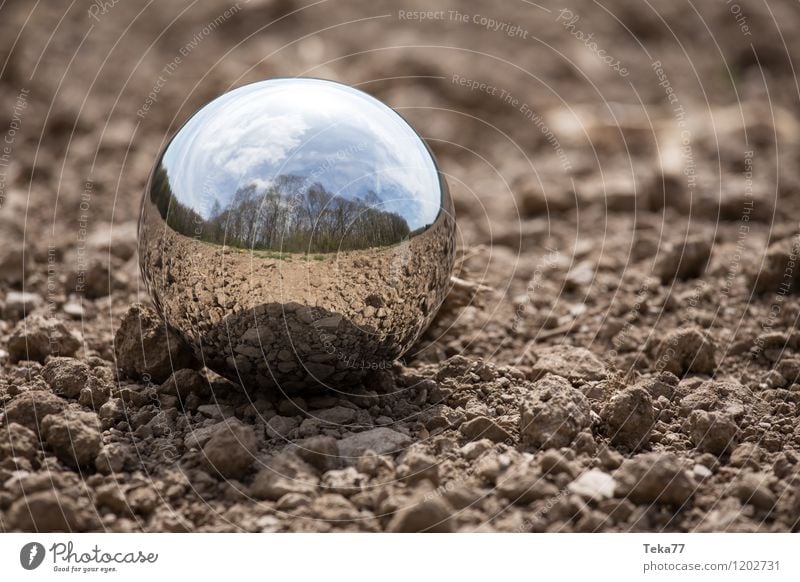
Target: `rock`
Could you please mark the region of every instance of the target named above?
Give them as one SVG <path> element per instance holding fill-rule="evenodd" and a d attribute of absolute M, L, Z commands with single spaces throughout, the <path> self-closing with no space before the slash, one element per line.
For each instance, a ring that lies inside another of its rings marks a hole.
<path fill-rule="evenodd" d="M 112 398 L 102 405 L 98 411 L 98 415 L 101 420 L 109 420 L 115 422 L 119 421 L 125 418 L 126 411 L 124 401 L 120 398 Z"/>
<path fill-rule="evenodd" d="M 322 477 L 320 483 L 320 488 L 329 492 L 341 494 L 347 496 L 353 495 L 359 492 L 364 488 L 368 481 L 368 477 L 360 472 L 355 468 L 351 466 L 343 469 L 335 469 L 325 472 Z"/>
<path fill-rule="evenodd" d="M 616 486 L 616 482 L 611 475 L 598 469 L 591 469 L 582 474 L 568 485 L 568 490 L 584 498 L 596 501 L 613 498 Z"/>
<path fill-rule="evenodd" d="M 698 277 L 703 274 L 712 252 L 712 243 L 707 237 L 691 236 L 684 241 L 666 243 L 659 251 L 658 259 L 655 265 L 655 274 L 661 279 L 662 283 L 668 283 L 676 279 L 684 280 Z"/>
<path fill-rule="evenodd" d="M 350 408 L 340 406 L 336 406 L 331 408 L 315 411 L 311 415 L 320 421 L 324 424 L 330 424 L 339 426 L 351 423 L 356 419 L 356 411 Z"/>
<path fill-rule="evenodd" d="M 125 315 L 115 335 L 114 345 L 117 364 L 122 371 L 132 377 L 139 378 L 146 375 L 156 382 L 164 382 L 176 370 L 184 368 L 195 368 L 199 366 L 188 346 L 173 332 L 166 327 L 162 319 L 151 309 L 139 304 L 134 304 Z"/>
<path fill-rule="evenodd" d="M 210 392 L 210 387 L 208 379 L 199 371 L 189 368 L 184 368 L 175 371 L 170 377 L 159 386 L 158 392 L 162 394 L 176 395 L 183 399 L 187 398 L 191 394 L 196 394 L 199 396 L 207 396 Z"/>
<path fill-rule="evenodd" d="M 711 453 L 715 455 L 721 455 L 728 451 L 735 445 L 735 441 L 738 431 L 738 427 L 731 417 L 724 413 L 710 412 L 703 410 L 693 410 L 688 419 L 689 432 L 692 442 L 700 451 Z"/>
<path fill-rule="evenodd" d="M 187 428 L 184 439 L 184 446 L 188 449 L 201 449 L 218 431 L 225 431 L 230 424 L 239 422 L 235 420 L 232 422 L 226 421 L 222 421 L 208 425 L 205 425 L 198 428 L 194 426 Z"/>
<path fill-rule="evenodd" d="M 0 243 L 0 281 L 14 285 L 21 283 L 25 275 L 28 271 L 27 266 L 30 261 L 31 253 L 23 253 L 22 237 L 16 240 L 9 239 L 4 236 Z"/>
<path fill-rule="evenodd" d="M 474 440 L 485 438 L 495 442 L 505 442 L 509 443 L 513 442 L 513 437 L 502 427 L 493 420 L 485 416 L 478 416 L 460 426 L 460 431 L 467 439 Z"/>
<path fill-rule="evenodd" d="M 203 448 L 203 452 L 206 466 L 210 471 L 219 473 L 222 477 L 239 479 L 243 476 L 254 461 L 254 456 L 257 451 L 258 441 L 252 428 L 236 423 L 230 423 L 226 429 L 217 431 L 210 439 Z"/>
<path fill-rule="evenodd" d="M 741 468 L 750 467 L 755 469 L 759 469 L 763 456 L 763 450 L 755 443 L 746 442 L 742 443 L 735 447 L 730 456 L 729 462 L 731 466 Z"/>
<path fill-rule="evenodd" d="M 36 433 L 30 429 L 18 423 L 10 422 L 2 431 L 2 437 L 0 440 L 0 461 L 14 457 L 32 460 L 36 457 L 40 447 Z"/>
<path fill-rule="evenodd" d="M 340 464 L 338 443 L 333 437 L 327 436 L 316 436 L 304 440 L 298 443 L 295 451 L 298 456 L 310 465 L 322 472 L 337 468 Z"/>
<path fill-rule="evenodd" d="M 3 310 L 4 318 L 8 320 L 16 320 L 21 319 L 30 314 L 43 303 L 41 295 L 35 293 L 25 292 L 10 291 L 6 294 L 5 301 L 5 306 Z"/>
<path fill-rule="evenodd" d="M 665 398 L 669 401 L 674 397 L 676 387 L 680 384 L 680 378 L 669 372 L 662 372 L 655 377 L 642 380 L 635 385 L 642 388 L 650 394 L 652 399 L 655 400 L 661 397 Z"/>
<path fill-rule="evenodd" d="M 397 533 L 418 533 L 422 532 L 441 533 L 449 533 L 453 531 L 453 526 L 451 518 L 454 511 L 444 499 L 437 497 L 425 497 L 420 500 L 412 501 L 409 505 L 399 509 L 390 521 L 387 527 L 387 531 Z"/>
<path fill-rule="evenodd" d="M 12 399 L 6 406 L 5 417 L 7 423 L 15 422 L 35 431 L 39 431 L 40 424 L 46 416 L 60 412 L 67 407 L 67 401 L 45 390 L 33 390 L 21 394 Z"/>
<path fill-rule="evenodd" d="M 800 235 L 776 241 L 768 248 L 763 261 L 757 261 L 755 269 L 750 273 L 750 283 L 756 293 L 776 293 L 780 291 L 792 293 L 800 290 L 800 272 L 795 266 L 800 250 Z"/>
<path fill-rule="evenodd" d="M 476 459 L 482 455 L 485 452 L 493 447 L 494 443 L 488 439 L 482 439 L 476 441 L 470 442 L 461 447 L 460 452 L 464 457 L 466 459 L 471 461 Z"/>
<path fill-rule="evenodd" d="M 558 376 L 549 375 L 536 382 L 529 393 L 524 395 L 520 408 L 520 433 L 523 443 L 544 448 L 559 448 L 568 446 L 580 431 L 588 427 L 591 423 L 589 402 L 583 394 L 577 390 L 565 379 Z"/>
<path fill-rule="evenodd" d="M 93 463 L 102 446 L 102 437 L 99 420 L 96 414 L 79 410 L 67 409 L 63 413 L 47 415 L 41 422 L 42 437 L 53 450 L 58 458 L 65 463 L 76 468 L 89 466 Z"/>
<path fill-rule="evenodd" d="M 353 463 L 367 450 L 371 450 L 380 455 L 387 454 L 396 454 L 400 452 L 411 443 L 411 439 L 406 435 L 385 427 L 380 427 L 371 430 L 355 434 L 340 440 L 338 444 L 340 456 L 348 462 Z"/>
<path fill-rule="evenodd" d="M 75 358 L 63 357 L 49 357 L 46 363 L 42 370 L 42 376 L 54 392 L 63 397 L 75 399 L 79 397 L 81 391 L 89 381 L 91 374 L 91 370 L 87 364 Z"/>
<path fill-rule="evenodd" d="M 208 404 L 197 406 L 197 412 L 213 420 L 223 420 L 234 416 L 234 409 L 229 405 L 217 403 L 218 404 Z"/>
<path fill-rule="evenodd" d="M 654 366 L 658 371 L 666 371 L 679 376 L 692 372 L 702 374 L 712 374 L 716 367 L 716 345 L 710 335 L 697 328 L 691 327 L 678 329 L 669 333 L 657 348 L 657 360 Z"/>
<path fill-rule="evenodd" d="M 737 420 L 743 417 L 746 411 L 753 412 L 757 414 L 764 408 L 749 388 L 737 382 L 728 382 L 707 381 L 680 400 L 680 411 L 682 415 L 687 416 L 694 410 L 705 410 L 711 412 L 718 412 Z"/>
<path fill-rule="evenodd" d="M 122 472 L 125 467 L 133 458 L 133 453 L 128 445 L 121 443 L 111 443 L 102 447 L 95 460 L 95 467 L 100 473 L 108 475 L 109 474 Z"/>
<path fill-rule="evenodd" d="M 7 522 L 9 529 L 27 532 L 77 532 L 86 530 L 90 521 L 80 510 L 78 505 L 69 498 L 63 495 L 58 495 L 52 490 L 45 490 L 26 495 L 18 499 L 11 505 L 7 515 Z"/>
<path fill-rule="evenodd" d="M 749 504 L 761 510 L 768 511 L 773 509 L 777 501 L 776 497 L 768 487 L 768 479 L 766 475 L 759 473 L 744 473 L 738 478 L 735 488 L 735 494 L 742 502 Z"/>
<path fill-rule="evenodd" d="M 568 459 L 555 449 L 549 449 L 542 454 L 539 459 L 539 463 L 542 471 L 547 475 L 555 475 L 566 474 L 572 478 L 574 478 L 576 471 Z"/>
<path fill-rule="evenodd" d="M 296 418 L 277 415 L 275 415 L 268 420 L 266 424 L 266 433 L 269 438 L 286 439 L 292 431 L 298 427 L 299 423 Z"/>
<path fill-rule="evenodd" d="M 295 494 L 311 496 L 316 495 L 320 479 L 313 474 L 313 470 L 300 459 L 287 454 L 282 454 L 270 459 L 263 468 L 258 471 L 250 488 L 251 495 L 258 499 L 276 501 L 288 494 Z"/>
<path fill-rule="evenodd" d="M 496 492 L 502 497 L 514 503 L 521 504 L 529 504 L 537 500 L 557 497 L 559 491 L 557 487 L 545 479 L 534 467 L 527 463 L 515 463 L 506 472 L 496 478 Z"/>
<path fill-rule="evenodd" d="M 8 350 L 11 361 L 31 360 L 43 363 L 48 356 L 72 356 L 81 346 L 80 341 L 67 329 L 63 323 L 54 318 L 48 318 L 38 315 L 32 315 L 17 324 L 8 341 Z"/>
<path fill-rule="evenodd" d="M 607 425 L 608 433 L 612 443 L 634 451 L 640 449 L 648 443 L 650 434 L 655 422 L 655 415 L 651 396 L 643 387 L 629 387 L 612 397 L 602 411 L 602 416 Z"/>
<path fill-rule="evenodd" d="M 607 368 L 600 359 L 587 349 L 561 345 L 538 349 L 536 353 L 537 360 L 531 370 L 531 380 L 538 380 L 548 374 L 564 377 L 572 381 L 596 381 L 603 380 L 608 374 Z"/>
<path fill-rule="evenodd" d="M 407 483 L 416 483 L 423 480 L 428 480 L 434 487 L 439 485 L 439 462 L 433 457 L 424 453 L 417 448 L 410 448 L 403 456 L 401 464 L 397 468 L 397 473 L 398 477 Z"/>
<path fill-rule="evenodd" d="M 635 503 L 647 504 L 657 503 L 675 506 L 682 506 L 691 498 L 696 486 L 694 481 L 683 468 L 674 454 L 656 452 L 645 453 L 624 461 L 621 467 L 615 472 L 614 477 L 617 483 L 616 494 L 625 496 Z"/>

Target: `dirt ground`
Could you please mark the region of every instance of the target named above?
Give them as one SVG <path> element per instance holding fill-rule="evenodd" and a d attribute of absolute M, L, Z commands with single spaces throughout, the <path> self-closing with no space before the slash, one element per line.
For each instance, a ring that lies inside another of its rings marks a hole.
<path fill-rule="evenodd" d="M 6 0 L 0 7 L 0 468 L 0 531 L 742 531 L 797 531 L 800 526 L 800 264 L 800 87 L 795 76 L 800 9 L 790 0 L 645 3 L 623 1 L 507 2 L 335 1 L 144 2 L 137 0 L 55 3 Z M 375 371 L 342 394 L 315 392 L 286 399 L 268 390 L 244 389 L 202 368 L 153 313 L 137 267 L 136 223 L 145 182 L 162 144 L 194 110 L 227 89 L 264 78 L 297 75 L 330 78 L 359 87 L 394 107 L 419 130 L 436 154 L 454 197 L 457 221 L 457 270 L 443 308 L 418 345 L 394 368 Z"/>

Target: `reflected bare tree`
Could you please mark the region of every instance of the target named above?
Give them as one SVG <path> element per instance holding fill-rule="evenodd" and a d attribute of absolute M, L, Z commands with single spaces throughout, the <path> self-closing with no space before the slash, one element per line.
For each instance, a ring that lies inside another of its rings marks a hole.
<path fill-rule="evenodd" d="M 324 253 L 354 250 L 392 245 L 408 238 L 412 232 L 406 220 L 397 213 L 375 209 L 375 205 L 380 203 L 380 197 L 373 191 L 367 192 L 363 199 L 349 199 L 334 195 L 317 182 L 309 184 L 304 177 L 293 175 L 280 175 L 265 189 L 259 190 L 253 183 L 236 191 L 229 204 L 223 208 L 216 199 L 206 218 L 176 199 L 171 190 L 166 170 L 161 166 L 153 177 L 151 192 L 152 200 L 169 226 L 176 231 L 206 242 L 256 250 L 305 253 Z"/>

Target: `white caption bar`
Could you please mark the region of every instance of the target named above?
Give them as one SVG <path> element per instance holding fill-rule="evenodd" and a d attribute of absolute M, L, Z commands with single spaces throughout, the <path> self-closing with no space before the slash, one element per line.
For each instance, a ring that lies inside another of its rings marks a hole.
<path fill-rule="evenodd" d="M 477 580 L 484 581 L 563 579 L 605 579 L 611 576 L 616 580 L 800 580 L 799 537 L 794 534 L 446 534 L 435 535 L 369 534 L 1 534 L 0 539 L 0 569 L 5 580 L 97 580 L 130 581 L 182 579 L 190 578 L 193 582 L 248 579 L 255 575 L 264 580 L 386 581 L 397 580 Z"/>

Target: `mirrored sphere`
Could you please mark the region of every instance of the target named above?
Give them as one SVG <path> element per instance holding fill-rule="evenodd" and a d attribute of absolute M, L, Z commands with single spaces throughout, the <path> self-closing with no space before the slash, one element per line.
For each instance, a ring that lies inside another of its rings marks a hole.
<path fill-rule="evenodd" d="M 446 293 L 454 258 L 454 224 L 452 204 L 445 181 L 425 143 L 402 117 L 373 97 L 348 86 L 325 80 L 295 78 L 267 80 L 238 88 L 208 103 L 185 123 L 160 154 L 144 194 L 139 227 L 140 268 L 151 297 L 167 323 L 186 339 L 205 366 L 245 386 L 293 389 L 319 383 L 335 387 L 355 379 L 366 370 L 387 367 L 413 345 L 432 320 Z"/>

